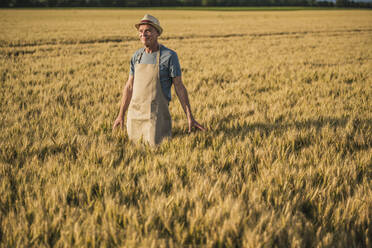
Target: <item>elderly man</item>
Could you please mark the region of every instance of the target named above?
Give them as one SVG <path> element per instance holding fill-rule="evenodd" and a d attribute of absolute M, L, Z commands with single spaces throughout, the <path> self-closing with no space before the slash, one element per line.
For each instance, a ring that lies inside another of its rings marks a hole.
<path fill-rule="evenodd" d="M 119 126 L 123 127 L 124 117 L 126 111 L 128 108 L 127 125 L 127 129 L 128 135 L 131 140 L 138 140 L 142 138 L 150 144 L 153 145 L 159 144 L 165 137 L 171 137 L 171 118 L 168 107 L 171 96 L 170 90 L 173 83 L 174 84 L 176 93 L 180 101 L 188 120 L 188 130 L 190 133 L 193 127 L 204 131 L 206 129 L 196 121 L 193 117 L 190 106 L 187 91 L 182 82 L 181 74 L 181 70 L 177 55 L 174 51 L 158 43 L 158 38 L 161 34 L 163 30 L 158 20 L 153 16 L 146 14 L 142 20 L 134 26 L 138 29 L 140 39 L 145 47 L 136 51 L 132 57 L 129 77 L 123 91 L 120 110 L 119 114 L 113 125 L 113 129 Z"/>

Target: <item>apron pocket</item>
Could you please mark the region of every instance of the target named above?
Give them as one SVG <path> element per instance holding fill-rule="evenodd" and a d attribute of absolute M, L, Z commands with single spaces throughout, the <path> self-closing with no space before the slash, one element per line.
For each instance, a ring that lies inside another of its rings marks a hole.
<path fill-rule="evenodd" d="M 139 103 L 131 102 L 128 111 L 128 118 L 130 118 L 140 120 L 147 120 L 151 118 L 151 110 L 150 108 L 145 106 L 147 104 L 143 103 Z"/>

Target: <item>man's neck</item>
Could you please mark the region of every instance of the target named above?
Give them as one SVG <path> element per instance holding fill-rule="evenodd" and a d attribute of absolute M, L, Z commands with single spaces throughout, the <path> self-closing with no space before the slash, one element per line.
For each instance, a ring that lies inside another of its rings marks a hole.
<path fill-rule="evenodd" d="M 160 47 L 159 43 L 156 43 L 156 44 L 148 46 L 145 46 L 145 51 L 146 53 L 150 53 L 157 52 L 158 51 Z"/>

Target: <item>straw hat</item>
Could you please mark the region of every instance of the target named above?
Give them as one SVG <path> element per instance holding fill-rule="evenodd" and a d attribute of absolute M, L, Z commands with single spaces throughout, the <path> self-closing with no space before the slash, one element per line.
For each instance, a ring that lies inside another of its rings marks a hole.
<path fill-rule="evenodd" d="M 143 24 L 147 24 L 153 26 L 158 32 L 160 36 L 163 31 L 162 26 L 161 28 L 160 23 L 157 18 L 148 14 L 144 14 L 146 15 L 141 19 L 140 23 L 135 24 L 136 29 L 139 29 L 139 26 Z"/>

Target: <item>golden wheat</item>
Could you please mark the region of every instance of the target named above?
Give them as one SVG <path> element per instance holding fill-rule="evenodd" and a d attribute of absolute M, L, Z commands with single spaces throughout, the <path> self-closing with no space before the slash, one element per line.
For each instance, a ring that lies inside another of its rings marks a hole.
<path fill-rule="evenodd" d="M 124 130 L 112 132 L 111 128 L 118 111 L 121 92 L 128 75 L 130 57 L 140 45 L 133 25 L 147 10 L 0 10 L 0 114 L 0 246 L 5 247 L 111 247 L 176 247 L 191 246 L 226 247 L 370 247 L 372 207 L 372 74 L 372 11 L 220 12 L 152 10 L 151 14 L 158 16 L 165 31 L 160 42 L 179 53 L 184 82 L 189 92 L 192 108 L 196 119 L 208 127 L 209 131 L 187 134 L 185 116 L 174 92 L 170 108 L 173 119 L 173 138 L 155 148 L 130 142 Z"/>

